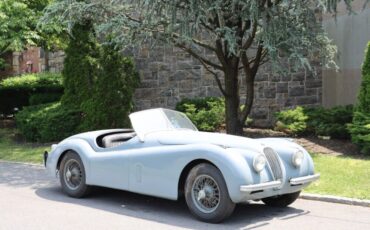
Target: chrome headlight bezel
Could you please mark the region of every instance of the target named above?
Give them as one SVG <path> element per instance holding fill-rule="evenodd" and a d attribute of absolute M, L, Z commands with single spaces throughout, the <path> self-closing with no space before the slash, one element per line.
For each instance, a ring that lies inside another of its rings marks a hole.
<path fill-rule="evenodd" d="M 253 166 L 254 170 L 258 173 L 262 171 L 265 168 L 267 160 L 265 156 L 262 154 L 257 154 L 259 155 L 255 155 L 253 159 Z"/>
<path fill-rule="evenodd" d="M 304 154 L 305 155 L 303 151 L 302 150 L 298 150 L 294 152 L 292 156 L 292 162 L 293 166 L 297 168 L 301 166 L 303 162 L 304 158 Z"/>

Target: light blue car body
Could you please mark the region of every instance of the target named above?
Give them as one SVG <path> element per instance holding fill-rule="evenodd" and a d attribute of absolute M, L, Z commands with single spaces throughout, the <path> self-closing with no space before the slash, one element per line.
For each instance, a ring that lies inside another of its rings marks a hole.
<path fill-rule="evenodd" d="M 218 133 L 212 133 L 180 129 L 175 129 L 152 131 L 143 135 L 138 135 L 118 146 L 110 148 L 99 147 L 97 143 L 97 137 L 107 133 L 120 132 L 120 129 L 113 129 L 83 133 L 67 138 L 54 147 L 47 160 L 46 167 L 51 175 L 58 175 L 59 166 L 62 157 L 68 150 L 72 150 L 79 154 L 85 168 L 87 184 L 124 190 L 174 200 L 178 199 L 187 173 L 196 163 L 208 162 L 218 168 L 224 177 L 231 200 L 236 203 L 300 191 L 312 181 L 318 179 L 318 174 L 314 174 L 314 166 L 310 155 L 299 145 L 287 139 L 281 138 L 270 138 L 254 139 Z M 265 147 L 270 147 L 277 153 L 282 175 L 277 184 L 275 179 L 269 163 L 258 173 L 252 166 L 255 155 L 262 154 Z M 292 154 L 297 151 L 302 151 L 304 155 L 303 161 L 300 167 L 295 167 L 292 163 Z"/>

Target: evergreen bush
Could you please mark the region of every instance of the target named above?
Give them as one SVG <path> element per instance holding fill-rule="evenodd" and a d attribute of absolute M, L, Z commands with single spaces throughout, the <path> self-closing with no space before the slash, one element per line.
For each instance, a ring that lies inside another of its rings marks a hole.
<path fill-rule="evenodd" d="M 128 116 L 132 109 L 132 101 L 134 92 L 139 82 L 139 76 L 131 59 L 123 56 L 115 49 L 114 45 L 104 45 L 102 48 L 100 58 L 100 67 L 97 73 L 97 78 L 94 84 L 94 89 L 93 94 L 90 99 L 83 102 L 81 107 L 85 114 L 82 126 L 83 130 L 115 128 L 130 127 Z"/>
<path fill-rule="evenodd" d="M 352 141 L 358 145 L 361 149 L 364 154 L 370 155 L 370 41 L 367 45 L 367 50 L 365 54 L 364 62 L 362 68 L 362 80 L 358 97 L 358 101 L 356 107 L 355 105 L 355 110 L 352 124 L 349 127 L 351 135 Z"/>
<path fill-rule="evenodd" d="M 81 122 L 81 111 L 72 109 L 68 107 L 63 106 L 60 102 L 55 102 L 57 103 L 52 103 L 40 105 L 26 107 L 15 116 L 16 120 L 17 127 L 27 140 L 31 141 L 46 142 L 55 141 L 59 141 L 75 133 L 78 126 Z"/>

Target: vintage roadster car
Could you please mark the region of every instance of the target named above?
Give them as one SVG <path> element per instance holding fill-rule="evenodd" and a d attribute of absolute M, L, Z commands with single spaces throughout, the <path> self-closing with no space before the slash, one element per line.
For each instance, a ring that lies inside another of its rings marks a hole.
<path fill-rule="evenodd" d="M 305 149 L 288 139 L 280 138 L 270 138 L 254 139 L 218 133 L 200 132 L 184 114 L 173 110 L 158 108 L 132 113 L 130 117 L 133 129 L 119 129 L 88 132 L 72 136 L 53 146 L 51 153 L 44 156 L 47 169 L 52 175 L 59 177 L 63 191 L 71 197 L 82 197 L 88 194 L 91 186 L 101 186 L 129 191 L 174 200 L 184 195 L 189 209 L 198 219 L 208 222 L 220 222 L 233 213 L 235 204 L 252 200 L 262 200 L 265 204 L 275 206 L 287 206 L 296 200 L 301 190 L 311 182 L 319 178 L 319 174 L 314 174 L 314 167 L 312 159 Z"/>

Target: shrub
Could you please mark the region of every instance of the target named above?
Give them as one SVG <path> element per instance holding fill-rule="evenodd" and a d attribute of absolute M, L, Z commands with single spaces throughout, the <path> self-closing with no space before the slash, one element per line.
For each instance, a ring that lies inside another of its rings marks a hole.
<path fill-rule="evenodd" d="M 92 23 L 87 21 L 75 24 L 73 26 L 68 46 L 65 51 L 66 56 L 64 60 L 64 67 L 62 71 L 62 74 L 64 78 L 64 83 L 65 91 L 62 100 L 62 104 L 78 108 L 80 107 L 82 103 L 90 99 L 93 94 L 94 86 L 93 86 L 96 79 L 97 70 L 99 66 L 98 60 L 99 56 L 99 46 L 95 37 Z"/>
<path fill-rule="evenodd" d="M 134 91 L 139 82 L 139 76 L 131 59 L 123 56 L 115 49 L 113 45 L 104 45 L 101 52 L 100 59 L 100 68 L 97 73 L 97 79 L 94 85 L 94 93 L 90 99 L 82 103 L 82 108 L 86 116 L 83 121 L 82 128 L 84 130 L 127 127 L 131 124 L 129 123 L 128 116 L 132 108 L 132 100 Z"/>
<path fill-rule="evenodd" d="M 220 128 L 220 127 L 225 121 L 225 107 L 223 99 L 211 97 L 206 98 L 188 99 L 184 99 L 176 105 L 176 110 L 183 112 L 187 115 L 192 122 L 196 125 L 199 130 L 206 131 L 214 131 Z"/>
<path fill-rule="evenodd" d="M 24 107 L 24 109 L 15 115 L 17 127 L 25 137 L 28 141 L 37 141 L 42 142 L 59 141 L 77 132 L 77 128 L 81 121 L 81 111 L 73 110 L 64 106 L 62 106 L 60 102 L 52 103 L 40 105 Z"/>
<path fill-rule="evenodd" d="M 305 134 L 317 135 L 326 136 L 330 136 L 334 138 L 349 138 L 349 133 L 347 128 L 347 124 L 351 123 L 353 115 L 353 106 L 349 105 L 347 106 L 339 106 L 327 109 L 321 107 L 313 108 L 305 108 L 298 106 L 297 108 L 283 111 L 279 112 L 275 115 L 277 121 L 275 129 L 281 131 L 296 135 Z"/>
<path fill-rule="evenodd" d="M 328 109 L 320 107 L 316 108 L 306 108 L 305 111 L 308 117 L 307 124 L 307 129 L 308 133 L 311 133 L 317 135 L 326 136 L 330 136 L 334 138 L 345 139 L 351 138 L 348 130 L 347 125 L 352 122 L 353 114 L 353 105 L 348 105 L 346 106 L 338 106 Z"/>
<path fill-rule="evenodd" d="M 303 107 L 298 106 L 296 109 L 287 110 L 279 112 L 275 114 L 277 121 L 275 129 L 279 131 L 288 132 L 286 133 L 295 134 L 300 134 L 306 131 L 307 125 L 307 121 L 308 117 L 305 113 Z"/>
<path fill-rule="evenodd" d="M 54 93 L 50 92 L 52 93 L 40 93 L 31 95 L 29 99 L 29 105 L 37 105 L 49 103 L 58 101 L 61 99 L 62 95 L 61 93 Z"/>
<path fill-rule="evenodd" d="M 353 119 L 353 123 L 349 127 L 351 134 L 352 141 L 358 145 L 361 149 L 364 154 L 370 154 L 370 41 L 367 46 L 367 50 L 365 56 L 364 62 L 362 68 L 362 80 L 358 97 L 358 101 L 355 107 L 355 111 Z"/>
<path fill-rule="evenodd" d="M 30 105 L 31 96 L 38 94 L 42 94 L 44 98 L 50 97 L 49 102 L 53 101 L 57 97 L 59 97 L 63 94 L 62 77 L 60 74 L 45 73 L 38 73 L 36 74 L 29 74 L 8 78 L 0 82 L 0 114 L 10 115 L 14 113 L 14 109 L 16 108 L 20 109 L 24 106 Z"/>

